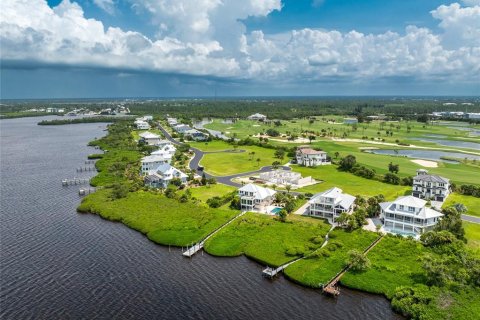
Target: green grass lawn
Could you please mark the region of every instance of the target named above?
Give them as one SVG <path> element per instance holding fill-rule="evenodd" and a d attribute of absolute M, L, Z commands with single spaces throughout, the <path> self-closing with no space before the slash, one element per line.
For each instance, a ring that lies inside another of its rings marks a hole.
<path fill-rule="evenodd" d="M 467 208 L 467 210 L 466 214 L 474 216 L 480 217 L 480 198 L 475 197 L 456 193 L 451 193 L 447 198 L 443 206 L 443 207 L 447 207 L 456 203 L 460 203 L 464 204 Z"/>
<path fill-rule="evenodd" d="M 402 196 L 411 191 L 411 187 L 387 184 L 379 181 L 362 178 L 347 172 L 338 171 L 336 165 L 327 165 L 314 168 L 297 166 L 292 166 L 292 171 L 299 172 L 305 177 L 310 176 L 317 180 L 323 180 L 323 182 L 318 184 L 313 185 L 298 189 L 295 191 L 315 193 L 323 191 L 336 186 L 340 188 L 345 192 L 355 196 L 360 195 L 368 197 L 380 194 L 383 194 L 387 200 L 392 200 L 399 196 Z"/>
<path fill-rule="evenodd" d="M 341 282 L 345 286 L 370 292 L 379 294 L 383 294 L 391 298 L 396 288 L 400 286 L 411 286 L 416 283 L 424 283 L 425 279 L 424 272 L 419 257 L 428 250 L 420 242 L 392 236 L 386 236 L 369 252 L 367 256 L 371 262 L 371 268 L 364 272 L 358 273 L 348 272 L 342 277 Z"/>
<path fill-rule="evenodd" d="M 480 257 L 480 224 L 479 224 L 463 221 L 463 226 L 465 230 L 465 236 L 467 239 L 467 246 L 473 250 L 474 250 L 475 254 Z"/>
<path fill-rule="evenodd" d="M 274 158 L 274 150 L 256 146 L 242 146 L 238 149 L 245 149 L 247 152 L 237 153 L 221 153 L 205 154 L 200 163 L 201 165 L 205 167 L 205 171 L 214 175 L 221 176 L 229 175 L 257 170 L 264 166 L 270 165 L 278 159 Z M 249 155 L 250 152 L 256 152 L 253 156 Z M 260 158 L 260 162 L 255 161 Z"/>
<path fill-rule="evenodd" d="M 330 227 L 322 221 L 323 220 L 290 215 L 287 222 L 281 222 L 270 216 L 253 213 L 247 213 L 207 241 L 205 248 L 208 253 L 218 256 L 238 256 L 243 254 L 263 264 L 274 266 L 279 266 L 300 256 L 304 252 L 309 252 L 321 246 L 323 238 Z"/>
<path fill-rule="evenodd" d="M 239 213 L 238 211 L 207 208 L 189 203 L 180 203 L 176 200 L 148 192 L 139 191 L 134 193 L 129 193 L 126 198 L 115 200 L 109 200 L 110 191 L 105 188 L 85 197 L 78 209 L 81 212 L 88 212 L 97 214 L 106 219 L 121 222 L 131 228 L 146 234 L 149 239 L 157 243 L 165 245 L 184 246 L 198 242 L 211 232 Z"/>
<path fill-rule="evenodd" d="M 220 197 L 237 189 L 238 188 L 217 183 L 217 184 L 206 186 L 192 188 L 188 189 L 191 191 L 192 197 L 194 197 L 204 202 L 210 198 L 215 197 L 213 196 L 218 196 Z"/>
<path fill-rule="evenodd" d="M 220 140 L 212 140 L 214 141 L 206 142 L 189 142 L 189 145 L 198 149 L 205 152 L 211 152 L 227 150 L 233 150 L 234 148 L 232 145 L 224 141 Z M 243 147 L 239 147 L 238 149 L 244 149 Z"/>
<path fill-rule="evenodd" d="M 287 276 L 295 281 L 307 286 L 316 288 L 332 279 L 342 268 L 346 266 L 346 262 L 349 250 L 356 249 L 362 251 L 368 247 L 379 235 L 375 233 L 361 230 L 357 230 L 352 232 L 348 232 L 341 229 L 335 229 L 330 234 L 330 239 L 328 244 L 317 252 L 312 256 L 301 260 L 293 264 L 286 268 L 285 273 Z"/>

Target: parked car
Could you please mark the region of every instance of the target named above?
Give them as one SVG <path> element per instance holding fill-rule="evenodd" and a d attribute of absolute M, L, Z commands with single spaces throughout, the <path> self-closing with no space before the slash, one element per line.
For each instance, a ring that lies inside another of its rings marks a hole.
<path fill-rule="evenodd" d="M 204 167 L 202 166 L 198 166 L 197 169 L 199 171 L 203 171 L 204 169 Z"/>
<path fill-rule="evenodd" d="M 253 181 L 257 179 L 254 177 L 248 177 L 250 178 L 248 179 Z"/>

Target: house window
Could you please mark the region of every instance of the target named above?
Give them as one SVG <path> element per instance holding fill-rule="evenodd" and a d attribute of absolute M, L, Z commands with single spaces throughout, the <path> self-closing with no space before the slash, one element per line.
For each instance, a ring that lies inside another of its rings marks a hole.
<path fill-rule="evenodd" d="M 404 205 L 399 205 L 399 210 L 404 210 Z"/>
<path fill-rule="evenodd" d="M 414 212 L 415 210 L 415 208 L 410 206 L 408 208 L 409 213 L 410 212 Z"/>

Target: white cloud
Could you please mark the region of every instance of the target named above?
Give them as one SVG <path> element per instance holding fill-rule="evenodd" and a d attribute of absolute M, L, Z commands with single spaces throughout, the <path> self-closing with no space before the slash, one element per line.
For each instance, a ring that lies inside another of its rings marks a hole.
<path fill-rule="evenodd" d="M 113 15 L 115 11 L 115 4 L 113 0 L 93 0 L 93 3 L 108 13 Z"/>
<path fill-rule="evenodd" d="M 464 3 L 464 5 L 469 6 L 475 6 L 480 5 L 480 0 L 462 0 L 462 3 Z"/>
<path fill-rule="evenodd" d="M 477 81 L 480 70 L 480 6 L 463 7 L 455 3 L 448 6 L 441 6 L 432 11 L 432 16 L 438 19 L 442 32 L 437 34 L 428 29 L 408 26 L 403 34 L 391 32 L 379 34 L 365 34 L 355 31 L 343 33 L 333 30 L 300 29 L 278 34 L 264 34 L 261 30 L 246 34 L 245 27 L 241 21 L 249 16 L 264 16 L 275 10 L 281 10 L 281 2 L 277 0 L 250 0 L 246 1 L 228 0 L 130 0 L 139 12 L 148 13 L 158 30 L 158 37 L 153 39 L 136 32 L 104 27 L 103 22 L 85 18 L 82 8 L 77 3 L 66 0 L 52 10 L 43 0 L 4 0 L 0 14 L 1 59 L 5 62 L 27 62 L 122 69 L 126 73 L 137 70 L 235 78 L 262 81 L 288 82 L 325 81 L 332 79 L 344 79 L 348 81 L 367 81 L 392 77 L 403 77 L 415 80 L 430 79 Z"/>

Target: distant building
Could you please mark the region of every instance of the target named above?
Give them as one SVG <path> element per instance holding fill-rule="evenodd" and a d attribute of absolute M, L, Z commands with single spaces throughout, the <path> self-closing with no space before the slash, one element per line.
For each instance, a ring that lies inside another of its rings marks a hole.
<path fill-rule="evenodd" d="M 171 157 L 166 157 L 162 155 L 152 155 L 144 157 L 141 160 L 141 173 L 144 175 L 149 173 L 149 171 L 154 170 L 160 166 L 161 165 L 165 164 L 169 164 L 171 160 Z"/>
<path fill-rule="evenodd" d="M 180 134 L 183 134 L 192 129 L 190 126 L 183 124 L 179 124 L 175 126 L 174 125 L 173 130 Z"/>
<path fill-rule="evenodd" d="M 393 233 L 418 236 L 427 231 L 432 230 L 441 218 L 443 214 L 426 206 L 427 201 L 411 196 L 402 196 L 391 202 L 386 202 L 380 203 L 381 211 L 380 218 L 383 219 L 383 224 L 385 231 Z"/>
<path fill-rule="evenodd" d="M 204 141 L 208 139 L 208 135 L 203 132 L 200 131 L 195 129 L 192 129 L 185 132 L 184 135 L 191 140 L 198 141 Z"/>
<path fill-rule="evenodd" d="M 478 119 L 476 120 L 480 119 L 480 113 L 467 113 L 466 115 L 468 119 Z"/>
<path fill-rule="evenodd" d="M 331 164 L 327 157 L 327 153 L 323 151 L 315 150 L 308 146 L 298 146 L 296 153 L 296 158 L 297 164 L 309 167 L 314 166 Z"/>
<path fill-rule="evenodd" d="M 358 119 L 356 118 L 344 118 L 343 120 L 344 124 L 358 124 Z"/>
<path fill-rule="evenodd" d="M 169 164 L 160 165 L 154 170 L 149 171 L 145 178 L 145 184 L 148 186 L 158 188 L 167 188 L 172 179 L 179 178 L 183 184 L 187 182 L 187 175 Z"/>
<path fill-rule="evenodd" d="M 143 115 L 143 120 L 146 121 L 153 121 L 153 116 L 149 115 L 145 115 L 144 117 Z"/>
<path fill-rule="evenodd" d="M 267 116 L 262 114 L 256 113 L 255 114 L 248 116 L 247 119 L 250 120 L 263 121 L 267 119 Z"/>
<path fill-rule="evenodd" d="M 239 194 L 241 205 L 241 210 L 252 211 L 266 212 L 268 206 L 272 204 L 276 191 L 268 188 L 264 188 L 260 186 L 251 183 L 244 186 L 239 189 Z"/>
<path fill-rule="evenodd" d="M 280 170 L 275 170 L 267 172 L 260 173 L 260 179 L 274 184 L 281 185 L 290 185 L 297 186 L 309 183 L 313 181 L 312 177 L 308 177 L 302 178 L 301 174 L 296 172 L 288 171 L 278 169 Z"/>
<path fill-rule="evenodd" d="M 337 218 L 341 214 L 345 212 L 350 213 L 353 209 L 355 198 L 354 196 L 345 193 L 340 189 L 335 187 L 314 195 L 309 201 L 309 206 L 308 211 L 309 215 L 330 219 Z"/>
<path fill-rule="evenodd" d="M 429 200 L 430 199 L 436 201 L 444 201 L 448 196 L 450 192 L 450 184 L 449 179 L 436 175 L 429 175 L 427 170 L 419 169 L 417 170 L 417 174 L 413 179 L 413 184 L 412 195 L 415 197 Z"/>
<path fill-rule="evenodd" d="M 140 140 L 140 141 L 144 141 L 147 144 L 153 146 L 155 146 L 159 144 L 161 140 L 161 139 L 159 135 L 146 131 L 148 132 L 143 132 L 139 134 Z"/>
<path fill-rule="evenodd" d="M 138 130 L 146 130 L 150 129 L 150 124 L 149 126 L 148 122 L 141 120 L 136 120 L 134 123 L 134 124 Z"/>
<path fill-rule="evenodd" d="M 170 125 L 172 127 L 178 124 L 178 122 L 176 118 L 169 118 L 171 117 L 167 118 L 167 122 L 169 126 Z"/>

